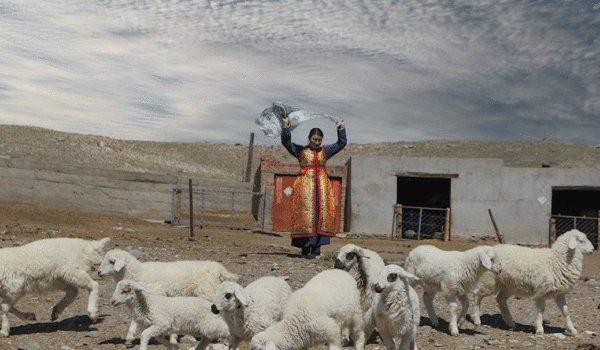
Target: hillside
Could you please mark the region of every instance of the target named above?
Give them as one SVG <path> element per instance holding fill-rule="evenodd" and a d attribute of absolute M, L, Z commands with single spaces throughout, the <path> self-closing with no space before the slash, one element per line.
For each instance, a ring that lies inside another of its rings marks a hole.
<path fill-rule="evenodd" d="M 229 145 L 204 142 L 187 143 L 175 142 L 126 141 L 99 136 L 59 132 L 41 128 L 9 125 L 0 125 L 0 156 L 99 168 L 163 174 L 175 174 L 180 171 L 186 176 L 232 180 L 240 180 L 245 171 L 248 154 L 248 144 Z M 503 159 L 506 167 L 542 167 L 542 165 L 559 168 L 600 168 L 600 149 L 595 146 L 584 146 L 560 143 L 546 140 L 534 142 L 525 141 L 511 142 L 472 142 L 448 140 L 382 143 L 374 144 L 348 144 L 346 148 L 329 162 L 330 166 L 344 164 L 350 157 L 359 155 L 382 156 L 469 158 L 488 158 Z M 270 154 L 284 162 L 295 162 L 282 146 L 254 146 L 253 173 L 258 166 L 262 154 Z M 353 138 L 350 130 L 349 139 Z"/>

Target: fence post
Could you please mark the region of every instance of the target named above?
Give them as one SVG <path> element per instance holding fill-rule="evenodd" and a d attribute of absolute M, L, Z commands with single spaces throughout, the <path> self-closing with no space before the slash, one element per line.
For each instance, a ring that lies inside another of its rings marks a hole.
<path fill-rule="evenodd" d="M 503 238 L 501 234 L 500 234 L 494 218 L 492 213 L 491 209 L 488 209 L 488 212 L 490 217 L 498 239 L 500 244 L 503 244 Z"/>
<path fill-rule="evenodd" d="M 449 241 L 450 237 L 450 208 L 447 208 L 446 211 L 445 229 L 444 232 L 444 240 L 445 242 Z"/>
<path fill-rule="evenodd" d="M 254 132 L 250 133 L 249 150 L 248 156 L 246 173 L 245 178 L 245 182 L 250 182 L 252 163 L 253 152 Z"/>
<path fill-rule="evenodd" d="M 193 238 L 194 236 L 193 212 L 193 195 L 192 180 L 190 177 L 189 182 L 189 194 L 190 206 L 189 204 L 190 210 L 190 238 Z"/>
<path fill-rule="evenodd" d="M 551 218 L 550 223 L 550 245 L 551 245 L 555 242 L 556 238 L 556 218 Z"/>
<path fill-rule="evenodd" d="M 395 224 L 395 233 L 396 237 L 401 238 L 403 233 L 402 230 L 402 218 L 403 208 L 402 204 L 397 204 L 394 209 L 394 213 L 396 221 Z"/>
<path fill-rule="evenodd" d="M 176 195 L 175 202 L 175 215 L 178 221 L 181 216 L 181 198 L 182 178 L 182 171 L 178 171 L 176 185 L 177 191 L 176 189 L 175 197 Z"/>

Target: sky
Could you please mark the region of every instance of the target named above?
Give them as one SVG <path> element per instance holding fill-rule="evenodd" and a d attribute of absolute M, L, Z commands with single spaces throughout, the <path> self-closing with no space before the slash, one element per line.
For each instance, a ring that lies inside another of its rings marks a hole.
<path fill-rule="evenodd" d="M 226 1 L 222 0 L 0 0 L 0 124 L 33 126 L 74 133 L 100 135 L 118 139 L 179 142 L 247 143 L 251 132 L 255 132 L 255 144 L 277 145 L 280 140 L 266 137 L 255 125 L 255 119 L 274 102 L 345 119 L 349 143 L 367 143 L 436 140 L 487 141 L 548 140 L 585 145 L 600 145 L 600 1 L 468 0 L 321 0 L 317 1 L 277 0 Z M 321 127 L 325 134 L 324 143 L 334 142 L 335 125 L 328 120 L 303 122 L 293 133 L 294 142 L 302 143 L 311 127 Z"/>

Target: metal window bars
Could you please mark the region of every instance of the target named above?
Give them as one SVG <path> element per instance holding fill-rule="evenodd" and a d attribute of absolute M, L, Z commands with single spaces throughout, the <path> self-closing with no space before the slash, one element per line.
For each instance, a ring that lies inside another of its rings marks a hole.
<path fill-rule="evenodd" d="M 576 229 L 586 234 L 586 235 L 595 248 L 598 249 L 598 238 L 600 231 L 600 220 L 596 217 L 581 217 L 575 216 L 553 215 L 552 214 L 550 222 L 550 244 L 554 243 L 555 239 L 561 235 L 573 229 Z"/>
<path fill-rule="evenodd" d="M 414 239 L 418 240 L 427 239 L 437 239 L 447 241 L 449 240 L 450 224 L 450 208 L 442 209 L 438 208 L 414 207 L 399 205 L 394 205 L 394 216 L 392 232 L 392 239 Z"/>

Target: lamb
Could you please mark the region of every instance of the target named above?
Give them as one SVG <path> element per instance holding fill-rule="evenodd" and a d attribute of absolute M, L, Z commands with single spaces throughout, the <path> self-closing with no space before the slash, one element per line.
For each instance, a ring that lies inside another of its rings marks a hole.
<path fill-rule="evenodd" d="M 389 265 L 384 267 L 377 279 L 374 288 L 378 294 L 373 301 L 373 305 L 377 328 L 382 339 L 388 350 L 395 350 L 396 346 L 393 337 L 402 337 L 399 350 L 406 350 L 408 349 L 417 350 L 416 341 L 417 328 L 420 321 L 420 312 L 419 299 L 417 293 L 411 286 L 411 282 L 417 282 L 419 278 L 407 272 L 401 267 L 397 265 Z"/>
<path fill-rule="evenodd" d="M 93 265 L 100 263 L 102 257 L 101 253 L 110 238 L 106 238 L 96 241 L 91 241 L 73 238 L 56 238 L 40 240 L 18 247 L 0 249 L 0 296 L 2 296 L 2 323 L 0 336 L 8 337 L 10 329 L 8 318 L 9 311 L 21 319 L 36 320 L 35 313 L 23 313 L 13 307 L 22 296 L 29 294 L 44 294 L 56 290 L 62 290 L 66 292 L 65 296 L 53 307 L 51 315 L 52 321 L 56 320 L 63 310 L 76 299 L 80 288 L 88 289 L 89 293 L 87 311 L 91 320 L 95 322 L 98 318 L 98 309 L 99 285 L 87 273 Z"/>
<path fill-rule="evenodd" d="M 361 295 L 361 306 L 364 312 L 364 317 L 365 335 L 367 340 L 375 327 L 375 318 L 373 314 L 372 306 L 373 300 L 376 294 L 373 289 L 375 282 L 385 265 L 383 259 L 375 252 L 352 244 L 348 244 L 341 248 L 338 254 L 334 267 L 348 272 L 354 277 Z"/>
<path fill-rule="evenodd" d="M 138 282 L 127 280 L 123 280 L 118 283 L 111 299 L 112 305 L 117 306 L 126 302 L 136 321 L 146 328 L 142 333 L 140 340 L 140 350 L 146 350 L 150 339 L 154 338 L 169 349 L 178 349 L 179 346 L 169 343 L 163 336 L 171 333 L 178 333 L 202 337 L 195 350 L 204 350 L 212 339 L 224 337 L 229 333 L 227 325 L 220 317 L 212 314 L 210 310 L 211 302 L 201 297 L 169 297 L 151 294 Z"/>
<path fill-rule="evenodd" d="M 536 303 L 537 315 L 534 326 L 537 334 L 543 334 L 543 315 L 546 298 L 553 298 L 565 319 L 567 332 L 572 335 L 577 334 L 569 314 L 566 301 L 566 294 L 573 290 L 575 284 L 581 275 L 583 263 L 583 253 L 592 254 L 594 247 L 584 234 L 577 230 L 571 230 L 560 236 L 550 248 L 530 248 L 513 245 L 501 244 L 494 247 L 503 265 L 502 273 L 490 276 L 484 275 L 479 282 L 473 292 L 476 302 L 473 308 L 473 320 L 476 325 L 480 325 L 480 305 L 483 298 L 494 293 L 498 293 L 496 298 L 504 321 L 511 329 L 515 329 L 515 324 L 508 308 L 507 299 L 513 295 L 523 297 L 533 297 Z"/>
<path fill-rule="evenodd" d="M 125 279 L 139 282 L 146 286 L 152 294 L 167 296 L 198 296 L 212 301 L 217 287 L 223 281 L 238 281 L 238 276 L 228 271 L 221 263 L 210 261 L 186 261 L 164 262 L 140 262 L 131 254 L 119 249 L 115 249 L 108 252 L 105 256 L 98 271 L 99 276 L 113 275 L 115 283 Z M 135 320 L 133 320 L 126 336 L 126 342 L 131 342 L 135 339 L 134 335 L 137 327 Z M 175 334 L 171 338 L 171 343 L 176 343 Z"/>
<path fill-rule="evenodd" d="M 272 324 L 281 320 L 285 306 L 292 292 L 291 287 L 281 278 L 269 276 L 260 278 L 250 284 L 245 288 L 234 282 L 224 281 L 217 289 L 211 309 L 213 313 L 221 315 L 229 327 L 230 333 L 229 349 L 236 349 L 240 341 L 250 341 L 254 335 L 264 330 Z"/>
<path fill-rule="evenodd" d="M 444 251 L 429 245 L 422 245 L 412 250 L 406 259 L 405 270 L 420 278 L 420 283 L 424 289 L 423 300 L 433 326 L 437 327 L 439 323 L 433 305 L 435 294 L 442 291 L 449 306 L 450 317 L 449 326 L 451 335 L 457 336 L 459 332 L 458 327 L 464 323 L 469 304 L 468 295 L 486 269 L 498 274 L 502 268 L 494 248 L 487 246 L 480 246 L 463 252 L 453 251 Z M 457 296 L 462 306 L 461 313 L 457 320 L 458 308 Z"/>
<path fill-rule="evenodd" d="M 303 349 L 327 342 L 329 350 L 341 350 L 342 337 L 341 333 L 342 329 L 348 328 L 355 345 L 356 350 L 363 350 L 365 341 L 362 313 L 360 302 L 360 293 L 352 276 L 345 271 L 337 270 L 326 270 L 316 275 L 302 288 L 293 293 L 287 304 L 281 321 L 273 324 L 253 337 L 250 344 L 250 350 L 296 350 Z"/>

